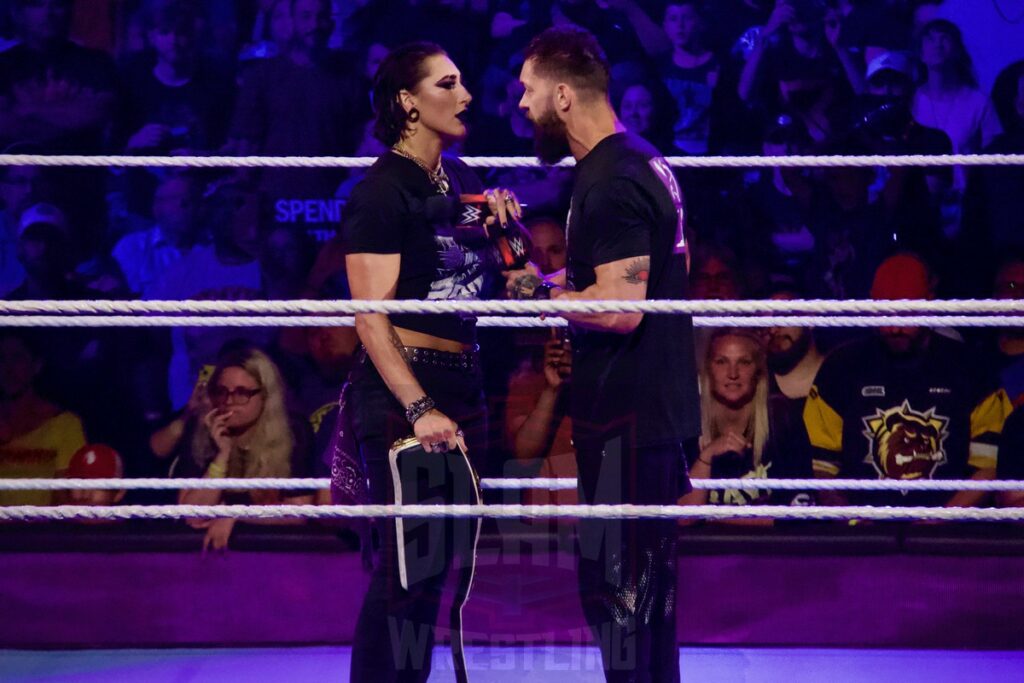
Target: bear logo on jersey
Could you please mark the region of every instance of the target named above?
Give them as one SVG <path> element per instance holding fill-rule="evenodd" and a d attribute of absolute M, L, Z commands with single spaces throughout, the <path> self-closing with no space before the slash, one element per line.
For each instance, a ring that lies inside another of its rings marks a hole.
<path fill-rule="evenodd" d="M 935 413 L 934 407 L 922 412 L 914 411 L 905 399 L 901 405 L 886 410 L 876 409 L 875 415 L 862 418 L 866 429 L 863 433 L 869 441 L 869 451 L 865 461 L 877 471 L 881 479 L 898 479 L 902 480 L 931 479 L 937 468 L 947 462 L 944 443 L 948 435 L 949 419 Z"/>

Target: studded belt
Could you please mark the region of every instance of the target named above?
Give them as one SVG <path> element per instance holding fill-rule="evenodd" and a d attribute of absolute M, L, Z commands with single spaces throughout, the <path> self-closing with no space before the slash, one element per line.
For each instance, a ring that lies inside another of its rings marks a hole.
<path fill-rule="evenodd" d="M 471 372 L 479 369 L 479 346 L 474 346 L 471 350 L 460 352 L 447 352 L 434 349 L 418 347 L 404 347 L 406 359 L 414 366 L 426 366 L 444 369 Z"/>

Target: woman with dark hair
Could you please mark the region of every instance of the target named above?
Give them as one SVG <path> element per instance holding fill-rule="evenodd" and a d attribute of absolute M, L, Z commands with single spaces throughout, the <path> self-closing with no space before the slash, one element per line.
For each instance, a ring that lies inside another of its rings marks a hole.
<path fill-rule="evenodd" d="M 382 60 L 374 79 L 375 136 L 388 147 L 353 190 L 341 224 L 349 283 L 353 299 L 473 300 L 486 297 L 498 284 L 498 260 L 487 238 L 466 238 L 452 226 L 452 208 L 462 194 L 486 194 L 490 209 L 500 224 L 521 216 L 521 207 L 508 190 L 484 191 L 479 179 L 464 163 L 441 154 L 467 134 L 463 120 L 472 98 L 462 81 L 460 71 L 440 46 L 420 41 L 398 47 Z M 377 504 L 396 501 L 389 452 L 395 441 L 413 435 L 427 454 L 442 454 L 440 458 L 422 458 L 425 467 L 442 462 L 442 476 L 452 487 L 459 477 L 443 454 L 461 449 L 476 460 L 485 453 L 486 418 L 474 317 L 457 314 L 421 316 L 358 313 L 355 326 L 362 345 L 344 400 L 351 430 L 339 424 L 338 439 L 344 430 L 355 436 L 356 467 L 365 469 L 365 476 L 342 477 L 337 447 L 332 472 L 337 500 L 359 500 L 361 482 L 369 481 L 368 499 Z M 353 648 L 351 681 L 426 680 L 429 674 L 433 634 L 444 579 L 452 558 L 453 535 L 463 532 L 463 524 L 450 520 L 430 541 L 431 570 L 417 580 L 410 580 L 394 519 L 380 521 L 381 552 L 359 618 Z"/>
<path fill-rule="evenodd" d="M 941 130 L 947 134 L 952 142 L 954 154 L 979 153 L 1001 132 L 1000 124 L 990 100 L 978 87 L 972 59 L 965 46 L 960 29 L 953 23 L 939 18 L 926 24 L 919 35 L 917 47 L 918 57 L 927 69 L 927 81 L 919 87 L 913 101 L 913 117 L 922 125 Z M 967 184 L 963 168 L 956 168 L 954 186 L 961 192 Z"/>

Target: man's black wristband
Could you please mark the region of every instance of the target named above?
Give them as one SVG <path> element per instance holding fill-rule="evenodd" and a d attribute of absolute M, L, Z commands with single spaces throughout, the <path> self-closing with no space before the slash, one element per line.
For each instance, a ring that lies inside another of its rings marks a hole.
<path fill-rule="evenodd" d="M 559 286 L 547 282 L 543 282 L 534 289 L 532 296 L 533 299 L 540 300 L 550 300 L 551 298 L 552 291 Z"/>

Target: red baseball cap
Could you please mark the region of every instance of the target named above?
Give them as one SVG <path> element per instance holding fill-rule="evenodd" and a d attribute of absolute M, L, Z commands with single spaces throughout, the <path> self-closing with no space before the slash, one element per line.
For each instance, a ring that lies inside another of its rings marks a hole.
<path fill-rule="evenodd" d="M 87 444 L 78 450 L 72 457 L 69 463 L 66 476 L 70 478 L 119 478 L 123 476 L 123 462 L 117 451 L 110 447 L 102 444 Z"/>
<path fill-rule="evenodd" d="M 884 260 L 876 270 L 870 294 L 871 298 L 877 300 L 897 300 L 901 299 L 920 300 L 929 300 L 934 298 L 931 275 L 927 265 L 918 257 L 908 254 L 897 254 Z"/>

